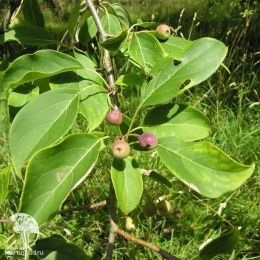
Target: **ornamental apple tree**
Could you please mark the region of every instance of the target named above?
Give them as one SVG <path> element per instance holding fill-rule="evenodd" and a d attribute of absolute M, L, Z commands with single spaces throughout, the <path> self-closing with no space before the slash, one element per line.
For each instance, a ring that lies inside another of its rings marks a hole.
<path fill-rule="evenodd" d="M 171 173 L 195 192 L 208 198 L 217 198 L 238 188 L 251 176 L 254 170 L 254 165 L 244 165 L 234 160 L 217 147 L 205 140 L 210 131 L 210 121 L 202 112 L 188 104 L 177 103 L 175 98 L 207 79 L 218 70 L 224 60 L 228 50 L 226 46 L 218 40 L 206 37 L 192 41 L 173 35 L 168 25 L 141 21 L 131 22 L 127 10 L 120 4 L 111 4 L 107 2 L 95 4 L 90 0 L 83 1 L 76 5 L 72 11 L 67 26 L 68 35 L 57 41 L 45 27 L 37 13 L 41 12 L 39 3 L 35 0 L 30 11 L 24 12 L 25 20 L 30 21 L 27 16 L 39 17 L 33 22 L 6 31 L 0 35 L 0 44 L 15 43 L 23 49 L 13 56 L 4 60 L 1 67 L 1 94 L 6 101 L 7 109 L 13 106 L 19 107 L 19 112 L 13 115 L 9 133 L 9 143 L 13 169 L 23 183 L 19 212 L 31 215 L 40 226 L 50 222 L 58 213 L 63 203 L 73 189 L 85 181 L 99 160 L 101 151 L 107 151 L 111 159 L 109 167 L 111 185 L 110 202 L 111 212 L 115 212 L 116 205 L 126 216 L 139 205 L 144 190 L 142 170 L 138 164 L 138 157 L 151 152 Z M 121 97 L 117 91 L 132 86 L 137 90 L 138 103 L 132 114 L 127 111 L 128 96 Z M 156 215 L 157 209 L 164 215 L 171 209 L 168 200 L 162 200 L 156 204 L 153 202 L 146 205 L 144 209 L 146 216 Z M 78 133 L 70 131 L 81 114 L 87 125 L 87 131 Z M 111 222 L 110 238 L 115 234 L 126 236 L 110 212 Z M 161 172 L 156 172 L 154 181 L 172 182 Z M 179 259 L 162 250 L 154 250 L 166 259 Z M 132 65 L 134 73 L 120 68 L 119 62 Z M 109 245 L 107 260 L 114 250 Z M 127 218 L 128 226 L 134 227 L 132 220 Z M 62 241 L 55 237 L 51 237 L 49 241 Z M 21 9 L 30 1 L 24 0 Z M 80 250 L 81 260 L 86 258 Z M 234 237 L 234 231 L 230 236 Z"/>

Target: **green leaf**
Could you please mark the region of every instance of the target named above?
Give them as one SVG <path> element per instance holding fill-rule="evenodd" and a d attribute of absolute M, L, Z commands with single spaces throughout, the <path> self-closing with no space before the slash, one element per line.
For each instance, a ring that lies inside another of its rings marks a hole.
<path fill-rule="evenodd" d="M 219 237 L 213 240 L 212 240 L 203 247 L 200 251 L 200 260 L 210 260 L 216 256 L 220 254 L 224 254 L 229 252 L 233 250 L 235 247 L 238 241 L 239 235 L 239 231 L 236 227 L 230 231 L 230 232 Z"/>
<path fill-rule="evenodd" d="M 32 251 L 41 252 L 41 254 L 37 254 L 37 256 L 32 255 L 29 259 L 34 259 L 55 260 L 90 260 L 90 258 L 85 254 L 84 250 L 75 245 L 71 243 L 66 241 L 62 236 L 58 235 L 55 234 L 50 237 L 42 239 L 37 240 L 35 246 Z"/>
<path fill-rule="evenodd" d="M 41 225 L 53 218 L 57 213 L 68 194 L 86 178 L 93 169 L 99 153 L 102 139 L 90 134 L 74 134 L 69 136 L 62 142 L 52 147 L 46 148 L 41 150 L 33 156 L 29 162 L 25 178 L 23 190 L 20 205 L 20 212 L 28 214 L 35 218 L 38 224 Z"/>
<path fill-rule="evenodd" d="M 7 90 L 11 88 L 15 87 L 23 83 L 29 82 L 38 79 L 58 74 L 62 72 L 83 69 L 82 65 L 77 60 L 70 56 L 53 50 L 41 50 L 32 54 L 28 54 L 20 57 L 15 60 L 7 69 L 3 74 L 0 82 L 2 86 L 3 90 Z"/>
<path fill-rule="evenodd" d="M 129 157 L 127 159 L 121 160 L 114 159 L 111 171 L 111 177 L 119 207 L 124 214 L 127 214 L 136 208 L 140 201 L 142 195 L 143 189 L 143 184 L 142 175 L 139 167 L 136 161 L 133 158 Z"/>
<path fill-rule="evenodd" d="M 167 178 L 160 174 L 154 171 L 151 171 L 148 176 L 149 177 L 153 179 L 157 182 L 164 185 L 168 188 L 170 189 L 172 188 L 172 184 L 171 183 Z"/>
<path fill-rule="evenodd" d="M 66 87 L 78 89 L 82 90 L 80 94 L 80 113 L 84 115 L 88 121 L 88 130 L 92 131 L 101 124 L 109 108 L 107 100 L 107 90 L 102 86 L 103 82 L 102 78 L 95 70 L 95 65 L 90 59 L 83 55 L 75 53 L 75 58 L 83 65 L 85 69 L 74 72 L 68 72 L 60 74 L 55 76 L 50 79 L 50 84 L 52 88 L 62 88 Z"/>
<path fill-rule="evenodd" d="M 183 57 L 185 49 L 191 45 L 192 43 L 193 42 L 180 37 L 175 37 L 171 35 L 170 35 L 167 41 L 161 43 L 165 53 L 172 56 L 174 60 L 181 60 Z"/>
<path fill-rule="evenodd" d="M 77 4 L 76 4 L 70 13 L 70 15 L 68 21 L 68 33 L 70 37 L 74 37 L 75 32 L 74 31 L 76 27 L 78 21 L 80 10 L 84 7 L 84 3 L 79 3 Z"/>
<path fill-rule="evenodd" d="M 122 44 L 126 41 L 128 34 L 128 30 L 124 30 L 120 35 L 116 36 L 117 37 L 110 38 L 102 42 L 101 41 L 101 46 L 110 51 L 115 51 L 119 50 Z"/>
<path fill-rule="evenodd" d="M 0 170 L 0 206 L 3 203 L 7 196 L 8 192 L 9 177 L 11 169 L 11 165 L 8 166 L 4 168 L 5 169 Z"/>
<path fill-rule="evenodd" d="M 107 101 L 107 91 L 103 88 L 104 87 L 91 85 L 92 86 L 85 87 L 84 91 L 81 92 L 80 113 L 82 113 L 86 118 L 88 122 L 88 132 L 92 131 L 100 125 L 103 121 L 106 115 L 109 108 Z"/>
<path fill-rule="evenodd" d="M 79 90 L 63 88 L 46 92 L 35 98 L 20 110 L 16 116 L 10 128 L 9 141 L 11 154 L 15 169 L 18 175 L 23 164 L 37 151 L 52 144 L 57 141 L 70 129 L 76 118 L 78 111 L 79 102 L 78 98 Z"/>
<path fill-rule="evenodd" d="M 32 85 L 26 84 L 28 85 L 23 85 L 15 89 L 15 91 L 11 92 L 8 99 L 8 105 L 10 106 L 17 107 L 21 107 L 39 95 L 39 88 Z"/>
<path fill-rule="evenodd" d="M 155 29 L 160 23 L 154 22 L 144 22 L 140 19 L 137 20 L 138 26 L 145 28 L 151 28 Z"/>
<path fill-rule="evenodd" d="M 153 68 L 150 73 L 151 79 L 149 83 L 145 83 L 142 88 L 141 97 L 141 102 L 140 106 L 147 106 L 160 104 L 168 101 L 192 87 L 202 82 L 212 75 L 219 67 L 223 61 L 227 53 L 227 49 L 223 43 L 214 39 L 208 38 L 202 38 L 195 41 L 185 50 L 182 61 L 179 65 L 175 66 L 171 55 L 160 60 Z"/>
<path fill-rule="evenodd" d="M 122 28 L 119 19 L 118 20 L 117 16 L 107 13 L 106 15 L 102 17 L 101 21 L 105 31 L 108 34 L 114 35 L 118 35 L 121 34 L 122 30 Z"/>
<path fill-rule="evenodd" d="M 205 138 L 209 135 L 209 120 L 203 113 L 196 109 L 192 107 L 186 105 L 176 104 L 165 104 L 167 105 L 162 105 L 150 110 L 144 118 L 143 127 L 142 127 L 144 131 L 153 133 L 159 138 L 169 136 L 173 136 L 177 138 L 181 139 L 185 141 L 193 141 Z"/>
<path fill-rule="evenodd" d="M 118 79 L 117 79 L 115 84 L 117 85 L 126 86 L 131 86 L 142 85 L 143 81 L 144 81 L 142 76 L 141 76 L 137 74 L 132 73 L 128 74 L 120 75 Z"/>
<path fill-rule="evenodd" d="M 11 41 L 16 41 L 23 44 L 30 45 L 45 45 L 54 43 L 55 41 L 51 33 L 42 28 L 34 26 L 19 26 L 12 30 L 0 35 L 0 44 Z"/>
<path fill-rule="evenodd" d="M 122 4 L 118 3 L 113 3 L 111 6 L 108 2 L 109 9 L 107 10 L 112 14 L 117 16 L 120 22 L 122 29 L 125 30 L 129 29 L 129 28 L 131 24 L 131 20 L 128 12 Z"/>
<path fill-rule="evenodd" d="M 134 33 L 130 42 L 129 46 L 129 50 L 130 58 L 140 65 L 145 71 L 146 73 L 150 71 L 158 61 L 160 61 L 164 56 L 164 51 L 159 42 L 154 36 L 144 32 L 141 32 L 136 34 Z"/>
<path fill-rule="evenodd" d="M 81 27 L 79 31 L 79 36 L 78 34 L 79 40 L 79 42 L 85 45 L 92 40 L 98 31 L 97 27 L 96 26 L 95 22 L 92 16 L 91 16 L 87 18 L 87 19 Z"/>
<path fill-rule="evenodd" d="M 233 160 L 222 151 L 208 142 L 184 142 L 171 136 L 159 139 L 157 148 L 158 154 L 162 162 L 171 172 L 192 189 L 204 196 L 211 198 L 216 198 L 233 191 L 239 187 L 253 174 L 255 166 L 254 164 L 249 166 L 243 165 Z"/>
<path fill-rule="evenodd" d="M 31 25 L 40 27 L 44 27 L 44 18 L 40 8 L 39 4 L 37 0 L 24 0 L 23 3 L 23 16 L 26 22 L 27 23 Z"/>

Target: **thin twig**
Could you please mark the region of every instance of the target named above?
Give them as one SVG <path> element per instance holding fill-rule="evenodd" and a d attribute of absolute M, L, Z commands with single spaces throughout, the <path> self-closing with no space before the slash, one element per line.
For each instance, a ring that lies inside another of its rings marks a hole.
<path fill-rule="evenodd" d="M 180 260 L 180 259 L 161 249 L 155 246 L 155 245 L 141 239 L 135 237 L 119 228 L 117 228 L 115 232 L 119 235 L 125 238 L 126 239 L 131 241 L 137 244 L 144 246 L 161 255 L 164 259 L 171 260 Z"/>
<path fill-rule="evenodd" d="M 8 9 L 3 21 L 2 28 L 0 30 L 0 34 L 1 34 L 5 33 L 13 15 L 18 7 L 19 7 L 22 1 L 20 0 L 11 0 L 13 1 L 9 1 L 9 9 Z"/>
<path fill-rule="evenodd" d="M 112 260 L 113 255 L 113 251 L 115 239 L 115 233 L 117 228 L 116 221 L 116 204 L 115 206 L 116 200 L 115 193 L 112 182 L 110 182 L 110 186 L 109 201 L 109 205 L 110 223 L 110 229 L 108 245 L 107 251 L 106 260 Z"/>
<path fill-rule="evenodd" d="M 78 211 L 86 209 L 92 209 L 104 206 L 107 204 L 107 201 L 106 200 L 96 203 L 92 204 L 89 206 L 85 205 L 80 207 L 73 208 L 59 211 L 58 214 L 62 214 L 69 213 L 74 211 Z"/>
<path fill-rule="evenodd" d="M 108 50 L 104 49 L 103 65 L 106 71 L 107 76 L 108 80 L 109 86 L 112 91 L 114 103 L 114 105 L 118 107 L 120 106 L 116 90 L 115 84 L 114 73 L 110 55 L 110 53 Z M 97 27 L 100 35 L 101 41 L 105 41 L 109 36 L 105 31 L 102 24 L 94 5 L 92 1 L 93 0 L 86 0 L 87 7 L 88 7 L 91 13 Z"/>

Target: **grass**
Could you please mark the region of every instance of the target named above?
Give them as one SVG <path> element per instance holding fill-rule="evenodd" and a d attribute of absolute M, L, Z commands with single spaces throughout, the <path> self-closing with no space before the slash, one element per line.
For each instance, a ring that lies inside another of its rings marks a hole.
<path fill-rule="evenodd" d="M 230 74 L 223 68 L 207 81 L 189 91 L 179 98 L 178 102 L 188 103 L 202 110 L 211 119 L 211 134 L 207 139 L 223 150 L 233 158 L 244 164 L 256 163 L 256 170 L 252 177 L 241 187 L 233 193 L 218 199 L 207 199 L 199 196 L 173 176 L 150 154 L 140 160 L 141 167 L 148 169 L 154 169 L 171 179 L 173 186 L 172 191 L 144 176 L 144 193 L 141 204 L 148 200 L 155 200 L 162 196 L 166 196 L 171 203 L 172 209 L 170 217 L 164 217 L 159 214 L 151 218 L 146 218 L 142 212 L 141 205 L 131 213 L 139 227 L 134 231 L 128 231 L 133 235 L 153 243 L 159 247 L 177 256 L 181 259 L 196 259 L 199 247 L 203 243 L 209 238 L 213 238 L 231 229 L 231 226 L 241 227 L 241 235 L 237 246 L 233 253 L 214 258 L 218 260 L 229 259 L 242 259 L 246 260 L 260 259 L 260 222 L 259 217 L 260 207 L 259 203 L 260 199 L 260 134 L 259 57 L 251 37 L 254 32 L 253 40 L 260 33 L 256 29 L 256 16 L 260 14 L 257 6 L 249 6 L 241 9 L 237 1 L 226 1 L 222 4 L 218 1 L 205 1 L 199 7 L 200 1 L 177 1 L 172 12 L 170 1 L 165 2 L 164 6 L 159 2 L 153 5 L 146 1 L 141 5 L 139 14 L 145 20 L 151 19 L 168 22 L 175 28 L 182 26 L 177 33 L 193 39 L 205 36 L 211 36 L 223 40 L 229 47 L 229 53 L 224 64 L 230 69 Z M 41 228 L 41 234 L 49 236 L 55 233 L 60 234 L 76 245 L 83 248 L 91 259 L 105 259 L 109 230 L 108 207 L 104 206 L 94 209 L 87 209 L 59 215 L 52 221 Z M 63 205 L 64 209 L 89 205 L 105 200 L 108 196 L 109 186 L 109 173 L 105 170 L 110 163 L 110 157 L 103 153 L 99 164 L 84 183 L 71 193 Z M 114 259 L 158 259 L 158 255 L 145 248 L 128 241 L 121 237 L 117 237 L 114 255 Z M 17 212 L 22 185 L 13 172 L 10 179 L 10 192 L 7 199 L 0 209 L 1 215 Z M 0 164 L 2 168 L 10 163 L 6 130 L 3 110 L 1 108 L 2 120 L 0 131 L 1 157 Z M 122 106 L 127 109 L 127 114 L 132 115 L 138 103 L 135 89 L 122 90 L 120 96 Z M 80 117 L 75 128 L 76 132 L 84 132 L 85 125 Z M 118 210 L 118 222 L 123 228 L 125 216 Z M 226 202 L 226 206 L 222 211 L 221 218 L 216 214 L 221 204 Z M 134 13 L 131 1 L 130 12 L 135 21 Z M 126 7 L 130 1 L 121 1 Z M 184 7 L 186 8 L 180 19 L 180 13 Z M 241 14 L 233 15 L 237 9 Z M 49 28 L 56 28 L 53 24 Z M 130 99 L 123 99 L 126 95 Z M 197 11 L 196 21 L 194 15 Z"/>

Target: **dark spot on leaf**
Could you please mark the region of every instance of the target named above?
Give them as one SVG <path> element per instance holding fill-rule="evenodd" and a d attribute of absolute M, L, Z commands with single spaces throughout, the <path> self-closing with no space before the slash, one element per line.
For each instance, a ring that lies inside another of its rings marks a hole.
<path fill-rule="evenodd" d="M 176 66 L 180 64 L 182 62 L 178 60 L 173 60 L 174 67 L 175 66 Z"/>
<path fill-rule="evenodd" d="M 187 80 L 182 84 L 181 85 L 179 89 L 181 90 L 185 88 L 186 86 L 190 84 L 191 80 L 187 79 L 189 80 Z"/>
<path fill-rule="evenodd" d="M 154 78 L 150 75 L 147 75 L 146 80 L 145 78 L 146 83 L 148 83 Z"/>

